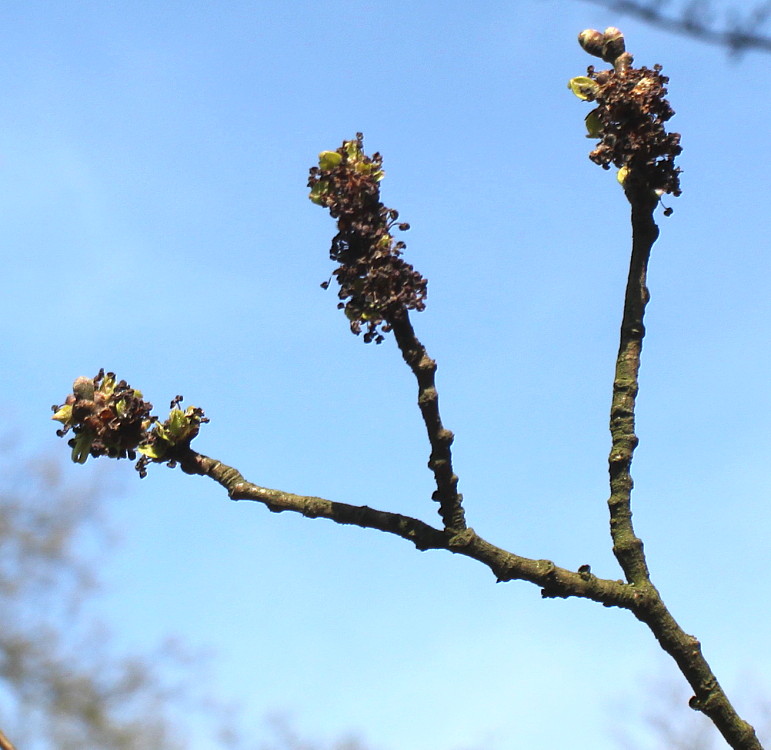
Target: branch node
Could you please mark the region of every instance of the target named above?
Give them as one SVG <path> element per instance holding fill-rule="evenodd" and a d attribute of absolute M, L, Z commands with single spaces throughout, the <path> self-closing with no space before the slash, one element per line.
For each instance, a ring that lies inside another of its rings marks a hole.
<path fill-rule="evenodd" d="M 476 538 L 476 534 L 472 528 L 466 528 L 456 533 L 449 537 L 448 544 L 449 548 L 455 551 L 465 548 L 471 545 Z"/>

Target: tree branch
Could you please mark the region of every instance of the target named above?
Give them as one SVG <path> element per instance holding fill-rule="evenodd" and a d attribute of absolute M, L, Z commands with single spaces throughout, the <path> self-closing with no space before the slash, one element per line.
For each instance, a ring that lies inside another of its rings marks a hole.
<path fill-rule="evenodd" d="M 636 617 L 650 628 L 663 650 L 673 658 L 694 692 L 689 704 L 692 709 L 702 712 L 711 720 L 731 748 L 735 750 L 764 750 L 753 727 L 739 716 L 723 690 L 702 653 L 699 640 L 683 631 L 664 604 L 658 592 L 650 582 L 639 588 L 646 593 L 637 598 L 638 607 L 632 610 Z"/>
<path fill-rule="evenodd" d="M 174 457 L 185 473 L 209 477 L 226 489 L 231 499 L 261 502 L 272 512 L 292 511 L 310 518 L 325 518 L 340 524 L 351 524 L 396 535 L 413 543 L 418 550 L 442 549 L 474 559 L 489 567 L 498 581 L 525 580 L 541 586 L 544 598 L 565 598 L 573 596 L 594 600 L 605 605 L 632 609 L 638 593 L 633 587 L 620 581 L 596 578 L 584 565 L 578 573 L 562 568 L 547 560 L 536 560 L 515 555 L 486 541 L 470 528 L 460 530 L 448 529 L 440 530 L 416 518 L 362 506 L 357 506 L 312 496 L 304 496 L 259 486 L 247 481 L 235 468 L 186 448 Z"/>
<path fill-rule="evenodd" d="M 645 332 L 643 320 L 649 294 L 646 284 L 647 268 L 652 246 L 659 232 L 652 215 L 658 203 L 658 197 L 644 183 L 639 189 L 627 188 L 632 204 L 633 245 L 625 297 L 619 349 L 616 364 L 610 418 L 612 444 L 609 460 L 609 468 L 611 493 L 608 502 L 610 513 L 610 526 L 614 553 L 629 583 L 642 584 L 650 579 L 641 541 L 635 534 L 632 521 L 631 494 L 633 483 L 630 471 L 634 451 L 639 441 L 634 431 L 636 397 L 639 389 L 638 378 L 642 345 Z"/>
<path fill-rule="evenodd" d="M 185 473 L 208 476 L 226 489 L 231 499 L 261 502 L 272 512 L 290 511 L 309 517 L 378 530 L 410 541 L 418 550 L 441 549 L 477 560 L 490 569 L 499 581 L 524 580 L 538 585 L 544 598 L 579 597 L 628 610 L 651 630 L 663 649 L 672 656 L 695 693 L 689 705 L 709 717 L 731 747 L 737 750 L 762 750 L 752 727 L 737 715 L 701 652 L 700 641 L 684 632 L 667 609 L 650 578 L 642 542 L 634 532 L 631 505 L 632 481 L 631 466 L 636 445 L 635 411 L 648 291 L 646 281 L 650 254 L 659 232 L 653 216 L 661 194 L 681 195 L 676 157 L 681 153 L 680 134 L 667 132 L 664 124 L 675 114 L 665 97 L 667 79 L 660 66 L 634 68 L 620 29 L 609 27 L 603 32 L 589 28 L 578 35 L 583 50 L 614 66 L 608 71 L 588 67 L 587 76 L 572 78 L 568 85 L 579 98 L 597 104 L 586 120 L 590 137 L 600 139 L 589 158 L 606 169 L 615 166 L 631 207 L 633 238 L 610 412 L 611 449 L 609 457 L 610 495 L 608 501 L 613 550 L 627 581 L 598 579 L 585 564 L 574 573 L 551 562 L 522 557 L 489 543 L 466 525 L 451 454 L 453 434 L 441 424 L 435 380 L 436 365 L 414 333 L 407 310 L 423 310 L 427 281 L 400 257 L 405 243 L 393 241 L 393 226 L 404 232 L 409 226 L 398 222 L 398 213 L 380 203 L 379 182 L 383 177 L 381 156 L 363 154 L 361 133 L 335 151 L 323 151 L 309 175 L 310 200 L 329 209 L 339 226 L 329 255 L 341 265 L 333 272 L 340 283 L 339 300 L 354 333 L 365 331 L 364 340 L 380 342 L 392 330 L 403 357 L 418 381 L 418 402 L 431 445 L 429 464 L 438 486 L 432 497 L 440 504 L 442 530 L 410 516 L 262 487 L 247 481 L 239 471 L 189 448 L 205 418 L 201 410 L 191 406 L 183 412 L 176 397 L 169 417 L 163 424 L 150 415 L 150 407 L 137 391 L 103 371 L 94 379 L 78 378 L 64 405 L 55 407 L 54 419 L 64 424 L 60 436 L 73 429 L 73 459 L 82 462 L 89 456 L 133 457 L 140 451 L 140 472 L 151 462 L 179 465 Z M 636 5 L 621 1 L 616 6 Z"/>
<path fill-rule="evenodd" d="M 701 651 L 700 641 L 685 633 L 668 610 L 650 579 L 642 542 L 635 534 L 632 521 L 631 494 L 633 483 L 630 470 L 634 451 L 639 441 L 634 431 L 636 398 L 639 388 L 638 378 L 644 333 L 644 312 L 650 296 L 646 285 L 647 269 L 651 248 L 660 233 L 652 215 L 660 200 L 647 181 L 632 173 L 623 185 L 631 207 L 633 243 L 613 390 L 610 424 L 612 444 L 609 460 L 611 495 L 608 502 L 613 551 L 629 582 L 640 595 L 633 599 L 632 613 L 648 626 L 662 647 L 674 660 L 694 691 L 690 706 L 708 716 L 731 747 L 737 750 L 762 750 L 752 725 L 742 719 L 731 704 Z"/>
<path fill-rule="evenodd" d="M 405 361 L 410 367 L 418 382 L 418 403 L 427 431 L 431 447 L 431 453 L 428 465 L 434 474 L 437 488 L 432 497 L 440 504 L 440 512 L 445 528 L 449 530 L 461 530 L 466 528 L 465 516 L 462 506 L 462 495 L 457 491 L 458 479 L 452 468 L 451 445 L 454 439 L 454 434 L 443 426 L 439 410 L 438 397 L 435 381 L 436 363 L 429 357 L 425 348 L 416 336 L 406 309 L 402 314 L 391 322 L 395 339 Z"/>
<path fill-rule="evenodd" d="M 540 586 L 543 598 L 561 598 L 578 597 L 629 610 L 651 630 L 663 649 L 673 657 L 696 694 L 690 705 L 708 716 L 735 750 L 762 750 L 751 725 L 741 719 L 730 703 L 702 654 L 699 641 L 682 630 L 666 608 L 654 586 L 648 581 L 633 583 L 597 578 L 586 565 L 574 572 L 558 566 L 548 560 L 537 560 L 519 556 L 488 542 L 470 528 L 460 530 L 438 529 L 418 519 L 400 514 L 262 487 L 247 481 L 239 471 L 189 448 L 181 449 L 174 458 L 187 474 L 207 476 L 222 486 L 232 500 L 249 500 L 262 503 L 272 512 L 292 511 L 310 518 L 325 518 L 340 524 L 369 528 L 398 536 L 411 542 L 418 550 L 441 549 L 477 560 L 493 572 L 498 582 L 524 580 Z"/>

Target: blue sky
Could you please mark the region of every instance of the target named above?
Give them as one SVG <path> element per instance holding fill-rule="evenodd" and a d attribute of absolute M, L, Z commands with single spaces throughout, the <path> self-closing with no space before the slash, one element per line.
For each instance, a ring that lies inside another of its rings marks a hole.
<path fill-rule="evenodd" d="M 767 57 L 752 53 L 732 63 L 725 53 L 579 2 L 401 2 L 62 3 L 6 1 L 1 13 L 0 171 L 5 285 L 2 315 L 6 424 L 19 429 L 26 450 L 67 453 L 55 438 L 48 407 L 64 398 L 74 377 L 106 367 L 142 390 L 160 413 L 178 392 L 212 418 L 195 445 L 263 485 L 434 519 L 426 440 L 415 402 L 415 385 L 392 342 L 369 346 L 349 333 L 333 292 L 319 289 L 333 267 L 327 256 L 333 221 L 307 200 L 306 175 L 317 154 L 362 130 L 367 148 L 385 155 L 384 201 L 409 222 L 407 259 L 429 279 L 428 309 L 413 322 L 437 364 L 443 420 L 456 434 L 455 459 L 470 523 L 485 538 L 518 553 L 617 578 L 607 531 L 607 416 L 629 250 L 628 206 L 613 176 L 589 162 L 583 121 L 588 109 L 565 88 L 591 61 L 574 40 L 581 28 L 620 25 L 638 64 L 663 63 L 683 147 L 683 190 L 653 252 L 649 314 L 639 397 L 634 509 L 654 579 L 683 628 L 701 638 L 706 655 L 729 690 L 771 670 L 767 637 L 771 592 L 762 582 L 768 564 L 769 490 L 769 214 Z M 266 712 L 290 709 L 301 729 L 326 738 L 354 730 L 380 750 L 612 748 L 613 701 L 638 699 L 646 676 L 674 674 L 651 637 L 630 615 L 581 601 L 541 601 L 537 588 L 519 582 L 499 586 L 481 565 L 440 552 L 419 553 L 399 539 L 230 502 L 213 483 L 155 466 L 142 482 L 127 462 L 115 467 L 124 491 L 108 501 L 108 512 L 124 535 L 103 573 L 109 590 L 99 605 L 126 649 L 147 649 L 168 633 L 214 651 L 213 684 L 222 698 L 239 700 L 254 727 Z M 91 462 L 71 469 L 74 479 L 96 471 Z"/>

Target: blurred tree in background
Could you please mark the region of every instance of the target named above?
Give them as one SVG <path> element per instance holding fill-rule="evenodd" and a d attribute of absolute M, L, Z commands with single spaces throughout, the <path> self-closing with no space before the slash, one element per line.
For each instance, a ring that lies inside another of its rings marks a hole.
<path fill-rule="evenodd" d="M 711 723 L 702 715 L 689 709 L 687 705 L 690 695 L 686 686 L 662 664 L 662 672 L 641 678 L 637 694 L 627 695 L 615 705 L 610 707 L 610 734 L 614 737 L 618 750 L 718 750 L 726 744 L 717 736 Z M 753 715 L 759 718 L 756 729 L 760 741 L 767 744 L 771 738 L 771 702 L 762 696 L 760 690 L 754 689 L 752 677 L 745 677 L 745 684 L 740 697 L 753 707 Z"/>
<path fill-rule="evenodd" d="M 366 746 L 351 737 L 325 743 L 303 739 L 284 715 L 267 718 L 264 739 L 246 741 L 234 725 L 233 712 L 208 694 L 195 692 L 195 687 L 205 683 L 202 660 L 171 639 L 149 654 L 120 655 L 111 629 L 90 613 L 100 590 L 98 574 L 101 561 L 117 541 L 100 507 L 120 490 L 104 470 L 90 483 L 73 483 L 55 459 L 21 459 L 6 445 L 0 447 L 0 645 L 0 727 L 14 742 L 10 745 L 0 736 L 0 750 L 11 747 L 33 750 L 141 750 L 181 750 L 186 747 L 191 717 L 211 735 L 212 746 L 241 750 L 366 750 Z"/>
<path fill-rule="evenodd" d="M 170 676 L 181 669 L 188 678 L 195 667 L 173 642 L 160 646 L 156 653 L 139 656 L 117 656 L 109 630 L 89 613 L 89 604 L 98 592 L 98 568 L 106 548 L 115 541 L 100 511 L 100 505 L 116 491 L 105 471 L 91 484 L 76 484 L 66 479 L 58 462 L 42 458 L 24 461 L 6 448 L 0 457 L 0 619 L 0 722 L 17 747 L 33 750 L 88 748 L 177 750 L 186 746 L 176 731 L 172 714 L 188 704 L 189 688 L 182 689 Z"/>

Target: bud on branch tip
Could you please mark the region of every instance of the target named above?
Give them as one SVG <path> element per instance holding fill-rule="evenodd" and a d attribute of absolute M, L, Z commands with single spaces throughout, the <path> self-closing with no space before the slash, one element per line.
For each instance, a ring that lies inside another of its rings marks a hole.
<path fill-rule="evenodd" d="M 200 407 L 188 407 L 184 412 L 178 407 L 183 397 L 177 396 L 171 403 L 171 413 L 163 423 L 150 413 L 153 405 L 143 400 L 141 392 L 132 388 L 123 380 L 118 382 L 114 373 L 105 373 L 102 368 L 95 378 L 78 377 L 74 382 L 72 393 L 68 395 L 63 405 L 54 405 L 52 418 L 64 425 L 56 433 L 62 438 L 71 430 L 75 436 L 67 442 L 72 449 L 72 461 L 84 464 L 89 456 L 136 459 L 138 453 L 142 454 L 135 465 L 141 476 L 146 476 L 146 466 L 151 462 L 166 463 L 173 467 L 180 450 L 189 448 L 190 443 L 197 435 L 201 424 L 208 421 Z"/>
<path fill-rule="evenodd" d="M 617 177 L 629 196 L 640 188 L 659 197 L 665 193 L 680 196 L 679 168 L 675 166 L 675 158 L 682 152 L 679 133 L 668 133 L 664 124 L 675 114 L 666 98 L 668 78 L 661 74 L 661 66 L 634 68 L 632 56 L 626 51 L 623 33 L 617 27 L 609 27 L 603 32 L 588 28 L 578 35 L 579 44 L 588 53 L 614 65 L 610 70 L 597 71 L 590 65 L 585 76 L 573 77 L 567 85 L 578 98 L 596 103 L 596 107 L 585 118 L 587 137 L 599 139 L 599 144 L 588 154 L 591 160 L 606 169 L 613 165 L 619 170 Z M 668 208 L 665 215 L 672 214 Z"/>

